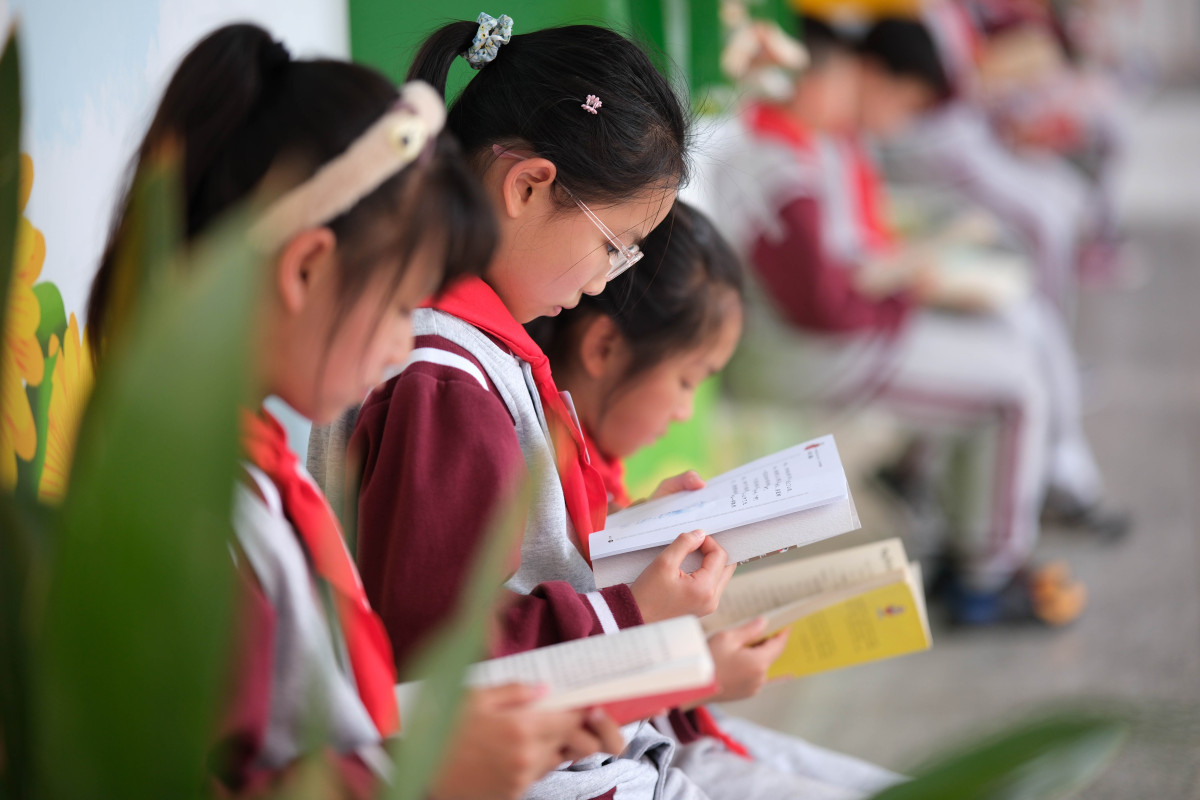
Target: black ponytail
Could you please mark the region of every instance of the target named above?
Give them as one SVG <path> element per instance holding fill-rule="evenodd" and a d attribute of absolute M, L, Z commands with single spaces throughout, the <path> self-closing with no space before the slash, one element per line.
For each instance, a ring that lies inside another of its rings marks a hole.
<path fill-rule="evenodd" d="M 500 46 L 496 58 L 473 77 L 451 105 L 447 125 L 478 165 L 490 164 L 493 144 L 531 150 L 555 163 L 560 181 L 574 196 L 586 202 L 621 202 L 646 189 L 674 190 L 687 179 L 687 114 L 671 87 L 639 46 L 617 33 L 597 26 L 576 25 L 513 35 L 510 43 Z M 442 27 L 425 41 L 409 70 L 409 79 L 422 79 L 444 93 L 451 64 L 470 46 L 478 26 L 473 22 L 455 22 Z M 598 96 L 603 104 L 597 115 L 581 109 L 589 94 Z M 561 193 L 559 199 L 566 206 L 571 200 Z"/>
<path fill-rule="evenodd" d="M 460 21 L 447 24 L 430 35 L 422 44 L 409 69 L 408 80 L 420 79 L 428 83 L 445 96 L 449 73 L 457 58 L 463 55 L 472 44 L 479 25 L 468 21 Z"/>
<path fill-rule="evenodd" d="M 222 27 L 198 43 L 185 57 L 171 79 L 131 167 L 131 178 L 170 139 L 182 144 L 182 185 L 185 239 L 190 241 L 234 205 L 249 198 L 272 168 L 286 164 L 288 177 L 298 183 L 343 151 L 396 101 L 397 90 L 385 77 L 367 68 L 334 60 L 295 61 L 264 29 L 246 23 Z M 439 245 L 445 267 L 443 283 L 463 274 L 477 274 L 489 260 L 496 236 L 493 215 L 475 177 L 467 170 L 454 143 L 444 135 L 435 142 L 432 154 L 398 173 L 328 225 L 338 238 L 340 305 L 348 309 L 376 269 L 386 262 L 405 264 L 431 236 L 440 235 Z M 114 321 L 109 318 L 115 257 L 127 228 L 128 188 L 120 203 L 88 302 L 88 336 L 97 360 Z M 399 283 L 402 269 L 392 279 Z"/>
<path fill-rule="evenodd" d="M 626 382 L 672 355 L 701 344 L 718 331 L 730 314 L 741 308 L 744 291 L 743 269 L 733 250 L 704 215 L 684 203 L 678 201 L 664 220 L 643 242 L 644 261 L 614 279 L 600 296 L 584 295 L 576 309 L 566 310 L 556 317 L 539 318 L 526 327 L 549 358 L 554 371 L 566 370 L 576 355 L 585 322 L 598 314 L 612 318 L 632 353 L 631 363 L 621 381 Z"/>

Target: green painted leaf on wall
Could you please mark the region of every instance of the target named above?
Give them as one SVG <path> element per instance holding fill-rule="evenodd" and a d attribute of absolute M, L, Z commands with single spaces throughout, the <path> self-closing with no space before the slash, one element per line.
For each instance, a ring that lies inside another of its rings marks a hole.
<path fill-rule="evenodd" d="M 38 340 L 42 347 L 44 352 L 49 352 L 49 340 L 52 335 L 57 335 L 61 341 L 63 334 L 66 329 L 68 320 L 60 291 L 54 283 L 46 281 L 35 285 L 33 289 L 34 294 L 38 301 L 41 314 L 37 335 Z M 46 372 L 47 377 L 52 373 Z"/>
<path fill-rule="evenodd" d="M 28 464 L 19 464 L 19 491 L 24 497 L 37 498 L 48 445 L 49 408 L 53 387 L 53 376 L 55 367 L 61 355 L 61 347 L 56 352 L 45 359 L 45 377 L 38 387 L 27 387 L 37 432 L 38 444 L 34 459 Z"/>

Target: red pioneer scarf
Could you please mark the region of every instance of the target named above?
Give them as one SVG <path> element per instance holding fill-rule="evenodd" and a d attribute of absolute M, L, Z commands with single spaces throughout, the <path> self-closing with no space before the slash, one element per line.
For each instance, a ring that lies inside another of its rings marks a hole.
<path fill-rule="evenodd" d="M 602 452 L 595 443 L 595 439 L 585 427 L 582 432 L 585 444 L 590 455 L 592 465 L 598 472 L 603 482 L 609 502 L 621 509 L 627 508 L 631 503 L 624 481 L 624 466 L 620 459 L 610 458 Z"/>
<path fill-rule="evenodd" d="M 479 278 L 469 278 L 460 281 L 440 296 L 431 306 L 459 318 L 502 342 L 515 355 L 530 365 L 551 436 L 567 508 L 585 557 L 590 562 L 588 534 L 604 529 L 607 509 L 606 494 L 601 476 L 588 461 L 586 446 L 572 415 L 554 383 L 548 359 L 513 316 L 493 289 Z"/>
<path fill-rule="evenodd" d="M 848 187 L 855 199 L 856 222 L 867 249 L 874 254 L 885 251 L 894 246 L 894 237 L 886 218 L 883 183 L 872 160 L 859 139 L 847 136 L 842 138 L 839 143 L 850 160 L 850 178 L 852 185 Z M 810 156 L 816 152 L 814 133 L 807 127 L 775 106 L 761 103 L 750 106 L 746 111 L 749 128 L 761 136 L 782 142 L 803 155 Z"/>
<path fill-rule="evenodd" d="M 257 414 L 245 410 L 242 416 L 244 449 L 250 461 L 270 478 L 280 493 L 284 511 L 309 555 L 315 572 L 329 584 L 361 700 L 382 736 L 387 737 L 399 729 L 399 714 L 394 691 L 396 680 L 391 645 L 381 621 L 370 607 L 353 561 L 346 549 L 339 524 L 324 496 L 299 465 L 298 458 L 288 447 L 284 428 L 268 413 L 262 410 Z"/>

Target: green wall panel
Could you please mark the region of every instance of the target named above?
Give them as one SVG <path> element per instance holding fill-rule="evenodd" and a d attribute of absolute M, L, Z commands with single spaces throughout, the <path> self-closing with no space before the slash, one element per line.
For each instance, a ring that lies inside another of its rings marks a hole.
<path fill-rule="evenodd" d="M 452 20 L 474 20 L 481 10 L 496 16 L 504 12 L 513 18 L 516 33 L 557 25 L 585 23 L 605 25 L 642 41 L 656 64 L 682 91 L 694 94 L 722 81 L 719 68 L 721 35 L 718 17 L 719 0 L 513 0 L 489 6 L 479 0 L 445 0 L 439 3 L 398 2 L 385 0 L 349 0 L 351 52 L 355 60 L 376 67 L 399 83 L 419 45 L 430 32 Z M 449 83 L 451 97 L 470 78 L 470 69 L 463 61 L 453 66 Z M 787 6 L 785 0 L 773 0 L 772 8 Z"/>
<path fill-rule="evenodd" d="M 398 2 L 383 0 L 350 0 L 350 42 L 354 59 L 381 70 L 399 83 L 420 44 L 429 33 L 451 20 L 474 20 L 481 10 L 497 17 L 501 12 L 513 17 L 515 34 L 555 25 L 587 23 L 605 25 L 640 40 L 661 70 L 684 92 L 694 96 L 723 81 L 719 66 L 721 34 L 718 18 L 719 0 L 507 0 L 501 3 L 481 5 L 480 0 L 445 0 L 439 3 Z M 628 478 L 635 496 L 644 496 L 664 477 L 693 467 L 707 476 L 730 466 L 715 458 L 713 428 L 718 382 L 710 379 L 699 391 L 693 418 L 685 424 L 673 425 L 667 437 L 630 460 Z M 450 71 L 449 92 L 451 98 L 473 73 L 461 58 Z M 786 0 L 771 0 L 767 15 L 773 15 L 786 5 Z"/>
<path fill-rule="evenodd" d="M 514 19 L 514 32 L 519 33 L 551 26 L 580 23 L 600 24 L 628 31 L 629 20 L 626 3 L 621 0 L 504 0 L 500 3 L 477 0 L 444 0 L 435 3 L 388 0 L 351 0 L 349 5 L 351 50 L 354 60 L 376 67 L 398 82 L 403 78 L 420 43 L 434 30 L 451 21 L 476 19 L 481 10 L 495 16 L 506 13 Z M 451 69 L 450 87 L 460 87 L 469 79 L 470 69 L 462 60 Z"/>

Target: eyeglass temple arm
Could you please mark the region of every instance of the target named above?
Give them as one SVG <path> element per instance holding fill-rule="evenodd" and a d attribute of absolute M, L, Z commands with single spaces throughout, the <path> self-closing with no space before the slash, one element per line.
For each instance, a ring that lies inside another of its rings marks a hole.
<path fill-rule="evenodd" d="M 576 197 L 566 186 L 560 187 L 566 192 L 592 222 L 599 228 L 615 247 L 624 252 L 636 252 L 635 247 L 627 247 L 589 207 Z M 497 144 L 492 144 L 493 153 L 498 157 L 516 160 L 527 160 L 527 157 L 519 155 Z"/>

